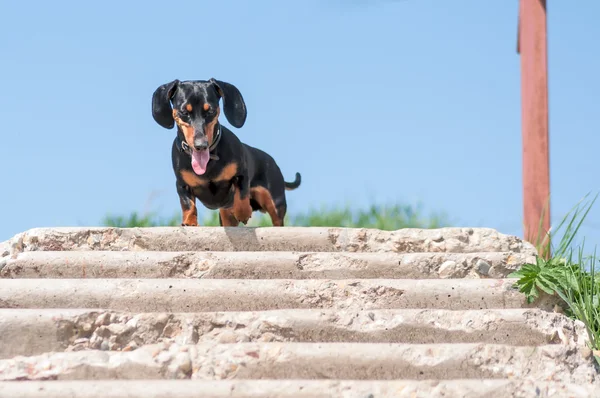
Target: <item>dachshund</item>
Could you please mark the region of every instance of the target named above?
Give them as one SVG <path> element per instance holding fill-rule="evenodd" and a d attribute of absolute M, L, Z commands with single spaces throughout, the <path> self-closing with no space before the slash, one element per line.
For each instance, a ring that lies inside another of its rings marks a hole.
<path fill-rule="evenodd" d="M 299 188 L 302 176 L 297 171 L 294 182 L 286 182 L 279 167 L 271 156 L 263 151 L 241 142 L 233 132 L 220 124 L 218 120 L 221 112 L 220 100 L 222 100 L 224 113 L 228 122 L 237 129 L 244 125 L 247 115 L 247 108 L 241 93 L 234 85 L 212 78 L 208 80 L 181 81 L 177 79 L 157 87 L 152 98 L 152 114 L 155 121 L 165 129 L 171 129 L 177 124 L 177 135 L 172 144 L 172 164 L 176 179 L 176 187 L 182 211 L 182 226 L 198 226 L 196 198 L 208 209 L 219 210 L 220 226 L 238 226 L 241 221 L 245 226 L 255 210 L 269 215 L 274 226 L 283 226 L 287 208 L 285 191 Z"/>

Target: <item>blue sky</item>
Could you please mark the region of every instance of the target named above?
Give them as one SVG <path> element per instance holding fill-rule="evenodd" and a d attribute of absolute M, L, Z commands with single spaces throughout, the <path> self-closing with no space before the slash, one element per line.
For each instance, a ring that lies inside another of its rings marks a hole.
<path fill-rule="evenodd" d="M 289 181 L 297 170 L 304 176 L 301 188 L 288 194 L 289 213 L 300 212 L 323 204 L 422 203 L 427 211 L 444 211 L 460 226 L 489 226 L 519 236 L 522 232 L 520 73 L 516 44 L 518 1 L 440 0 L 370 1 L 180 1 L 169 4 L 165 2 L 0 2 L 0 116 L 2 120 L 0 241 L 34 226 L 98 225 L 106 213 L 124 214 L 134 210 L 154 210 L 167 217 L 179 210 L 169 152 L 175 132 L 156 125 L 150 114 L 150 98 L 157 85 L 173 80 L 218 78 L 238 86 L 250 110 L 244 128 L 232 130 L 245 142 L 267 151 L 276 159 Z M 588 0 L 569 6 L 570 2 L 549 0 L 549 65 L 552 216 L 555 222 L 588 192 L 600 190 L 598 151 L 600 144 L 600 56 L 597 50 L 599 2 Z M 583 231 L 590 242 L 600 243 L 600 202 L 591 214 Z"/>

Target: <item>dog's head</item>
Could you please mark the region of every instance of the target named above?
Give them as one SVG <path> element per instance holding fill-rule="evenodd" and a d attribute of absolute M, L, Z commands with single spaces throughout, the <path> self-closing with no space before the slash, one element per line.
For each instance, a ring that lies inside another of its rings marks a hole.
<path fill-rule="evenodd" d="M 155 90 L 152 100 L 152 112 L 154 120 L 165 129 L 172 129 L 176 123 L 182 139 L 190 149 L 192 158 L 192 166 L 197 174 L 203 174 L 206 170 L 206 166 L 210 157 L 209 148 L 213 141 L 220 113 L 219 101 L 223 98 L 223 107 L 225 115 L 229 123 L 236 128 L 240 128 L 244 125 L 247 114 L 246 105 L 240 92 L 234 85 L 211 78 L 207 81 L 181 81 L 177 80 L 161 85 Z"/>

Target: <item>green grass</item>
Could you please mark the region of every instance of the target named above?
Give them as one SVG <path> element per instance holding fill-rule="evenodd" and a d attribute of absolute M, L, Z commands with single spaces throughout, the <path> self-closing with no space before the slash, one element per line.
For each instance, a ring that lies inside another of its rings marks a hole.
<path fill-rule="evenodd" d="M 132 212 L 129 216 L 116 215 L 108 215 L 102 220 L 102 224 L 106 226 L 123 228 L 144 227 L 171 226 L 180 225 L 181 222 L 178 215 L 172 217 L 167 219 L 158 217 L 156 214 L 152 213 L 141 215 L 137 212 Z"/>
<path fill-rule="evenodd" d="M 286 215 L 285 226 L 317 226 L 340 227 L 373 228 L 385 230 L 395 230 L 403 228 L 436 228 L 448 225 L 447 217 L 439 213 L 433 213 L 426 217 L 422 215 L 423 211 L 421 206 L 416 206 L 393 204 L 395 205 L 372 205 L 365 209 L 352 209 L 349 205 L 341 207 L 323 207 L 319 209 L 311 209 L 305 212 L 294 215 Z M 107 215 L 101 223 L 106 226 L 119 227 L 137 227 L 178 226 L 181 222 L 181 216 L 177 214 L 170 218 L 161 218 L 153 213 L 141 215 L 135 212 L 127 216 L 117 215 Z M 271 219 L 266 215 L 255 211 L 248 226 L 272 226 Z M 219 226 L 218 212 L 210 211 L 205 214 L 203 219 L 199 220 L 200 225 L 207 226 Z"/>
<path fill-rule="evenodd" d="M 537 257 L 535 264 L 526 264 L 519 270 L 508 277 L 518 278 L 516 285 L 526 296 L 529 303 L 534 302 L 538 299 L 541 292 L 560 297 L 566 305 L 566 315 L 584 322 L 590 341 L 590 346 L 599 365 L 600 365 L 600 276 L 596 271 L 598 262 L 595 251 L 590 255 L 585 255 L 584 242 L 575 246 L 575 239 L 580 228 L 596 200 L 598 195 L 591 200 L 586 201 L 587 196 L 564 217 L 555 229 L 550 231 L 544 247 L 539 247 L 541 255 Z M 547 256 L 545 250 L 549 247 L 551 255 Z"/>

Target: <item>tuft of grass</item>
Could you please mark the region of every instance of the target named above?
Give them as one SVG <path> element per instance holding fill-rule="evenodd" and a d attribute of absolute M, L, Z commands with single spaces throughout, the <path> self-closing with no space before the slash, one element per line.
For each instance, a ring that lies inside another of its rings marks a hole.
<path fill-rule="evenodd" d="M 144 227 L 169 226 L 173 226 L 180 225 L 179 216 L 174 216 L 170 218 L 161 218 L 153 213 L 149 213 L 142 215 L 135 211 L 127 216 L 117 215 L 119 216 L 108 215 L 101 221 L 104 226 L 123 228 Z"/>
<path fill-rule="evenodd" d="M 591 255 L 587 256 L 584 255 L 583 246 L 582 244 L 577 253 L 577 262 L 570 258 L 567 262 L 566 282 L 564 286 L 560 286 L 556 291 L 559 296 L 567 303 L 569 310 L 569 314 L 573 317 L 582 321 L 585 325 L 590 341 L 591 348 L 595 351 L 595 357 L 599 365 L 600 363 L 600 324 L 600 276 L 596 271 L 597 260 L 596 251 Z"/>
<path fill-rule="evenodd" d="M 557 226 L 549 231 L 547 241 L 542 245 L 554 254 L 548 257 L 548 252 L 543 251 L 537 256 L 535 264 L 526 264 L 520 270 L 509 275 L 509 277 L 519 278 L 517 284 L 522 292 L 526 294 L 529 302 L 533 302 L 538 296 L 538 289 L 542 290 L 550 294 L 557 291 L 557 286 L 562 286 L 566 283 L 567 271 L 573 264 L 569 262 L 572 258 L 572 244 L 582 224 L 592 207 L 598 195 L 592 200 L 586 203 L 584 201 L 587 196 L 570 211 L 569 211 Z M 557 247 L 553 245 L 557 236 L 560 236 Z M 562 236 L 558 234 L 562 231 Z"/>
<path fill-rule="evenodd" d="M 528 302 L 532 303 L 539 297 L 540 291 L 560 297 L 565 303 L 567 307 L 566 315 L 584 322 L 590 341 L 590 348 L 594 351 L 596 360 L 600 365 L 600 356 L 596 354 L 600 349 L 600 278 L 596 270 L 597 261 L 596 252 L 591 255 L 584 255 L 584 244 L 574 246 L 576 236 L 581 226 L 599 195 L 586 202 L 587 194 L 561 221 L 556 228 L 548 232 L 548 238 L 543 245 L 544 251 L 540 251 L 535 264 L 526 264 L 517 271 L 507 276 L 513 278 L 518 278 L 516 285 L 520 291 L 526 295 Z M 557 246 L 552 245 L 557 240 Z"/>
<path fill-rule="evenodd" d="M 424 217 L 420 206 L 402 205 L 398 204 L 388 205 L 378 205 L 374 204 L 365 209 L 353 209 L 349 206 L 341 207 L 323 207 L 319 209 L 314 208 L 296 215 L 286 215 L 284 222 L 286 226 L 300 226 L 307 227 L 314 226 L 337 227 L 372 228 L 387 230 L 395 230 L 405 228 L 437 228 L 449 225 L 447 218 L 443 214 L 433 213 L 428 217 Z M 106 216 L 102 222 L 104 226 L 121 227 L 145 227 L 168 226 L 179 226 L 181 222 L 180 214 L 177 214 L 170 218 L 160 218 L 154 213 L 149 213 L 142 215 L 134 212 L 127 216 Z M 247 225 L 261 227 L 272 226 L 269 215 L 255 212 Z M 199 223 L 204 226 L 219 226 L 218 211 L 208 211 Z"/>
<path fill-rule="evenodd" d="M 524 264 L 521 269 L 507 276 L 511 278 L 519 278 L 516 284 L 520 291 L 525 294 L 528 302 L 533 303 L 539 296 L 539 290 L 543 291 L 548 294 L 553 295 L 565 281 L 566 275 L 566 267 L 557 265 L 550 261 L 546 260 L 541 257 L 536 257 L 536 264 Z"/>
<path fill-rule="evenodd" d="M 421 216 L 423 212 L 420 206 L 414 207 L 410 205 L 402 205 L 398 204 L 388 205 L 379 205 L 373 204 L 366 209 L 352 210 L 349 206 L 329 208 L 324 207 L 320 210 L 312 209 L 305 213 L 302 213 L 292 218 L 293 225 L 302 226 L 322 226 L 341 227 L 364 228 L 372 228 L 384 230 L 396 230 L 404 228 L 439 228 L 448 224 L 446 217 L 442 214 L 432 214 L 428 217 Z"/>
<path fill-rule="evenodd" d="M 110 227 L 126 228 L 143 227 L 174 226 L 181 226 L 181 215 L 176 214 L 168 218 L 159 217 L 157 214 L 152 212 L 141 215 L 135 211 L 127 216 L 117 215 L 106 215 L 102 221 L 102 225 Z M 218 213 L 216 212 L 209 212 L 202 221 L 202 225 L 209 226 L 219 226 Z"/>

